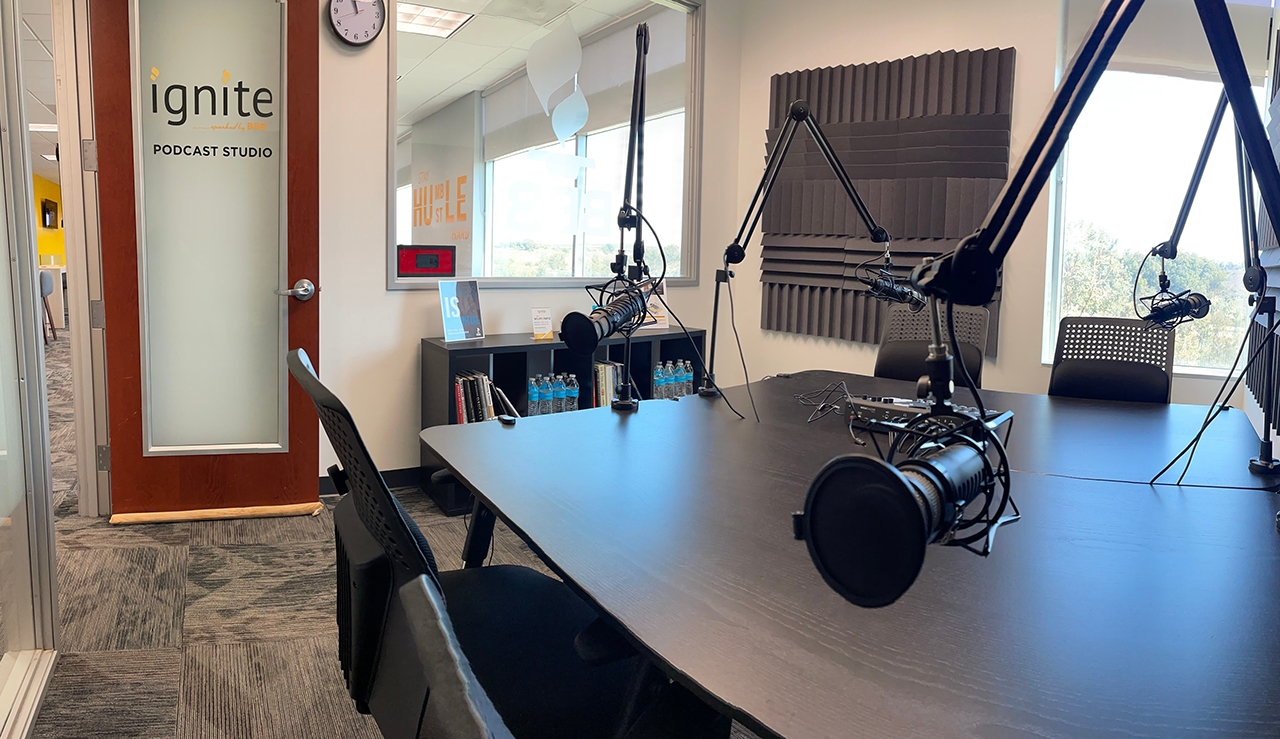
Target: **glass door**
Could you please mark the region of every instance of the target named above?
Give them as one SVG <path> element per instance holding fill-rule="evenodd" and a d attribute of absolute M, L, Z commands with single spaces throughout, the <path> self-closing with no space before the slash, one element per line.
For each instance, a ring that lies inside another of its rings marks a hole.
<path fill-rule="evenodd" d="M 0 271 L 0 647 L 0 736 L 23 736 L 33 720 L 36 706 L 52 668 L 55 616 L 49 449 L 42 344 L 43 331 L 32 188 L 33 180 L 20 74 L 19 11 L 15 0 L 0 0 L 0 200 L 0 252 L 5 258 Z"/>

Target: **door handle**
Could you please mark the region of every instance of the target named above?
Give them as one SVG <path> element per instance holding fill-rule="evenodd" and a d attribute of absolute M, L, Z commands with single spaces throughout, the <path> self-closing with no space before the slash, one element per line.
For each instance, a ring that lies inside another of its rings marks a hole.
<path fill-rule="evenodd" d="M 280 290 L 275 291 L 276 295 L 292 297 L 304 302 L 312 298 L 318 290 L 314 284 L 306 278 L 302 278 L 295 283 L 292 289 L 282 291 Z"/>

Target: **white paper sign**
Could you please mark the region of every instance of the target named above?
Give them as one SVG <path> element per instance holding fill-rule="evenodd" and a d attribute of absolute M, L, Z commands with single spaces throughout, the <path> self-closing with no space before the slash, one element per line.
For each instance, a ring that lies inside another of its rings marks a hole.
<path fill-rule="evenodd" d="M 532 307 L 533 338 L 537 340 L 550 339 L 554 339 L 554 334 L 552 314 L 550 308 L 542 307 Z"/>
<path fill-rule="evenodd" d="M 133 84 L 136 97 L 141 307 L 143 319 L 144 450 L 150 453 L 166 447 L 281 445 L 286 301 L 274 293 L 283 286 L 282 171 L 285 160 L 283 132 L 285 92 L 281 72 L 283 4 L 266 0 L 137 0 Z"/>

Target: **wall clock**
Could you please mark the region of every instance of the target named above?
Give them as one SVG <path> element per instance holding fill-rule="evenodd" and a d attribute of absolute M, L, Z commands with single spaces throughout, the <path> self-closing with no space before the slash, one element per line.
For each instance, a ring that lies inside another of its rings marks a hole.
<path fill-rule="evenodd" d="M 347 44 L 357 47 L 367 45 L 377 38 L 386 23 L 386 14 L 383 0 L 328 0 L 330 26 L 340 39 Z"/>

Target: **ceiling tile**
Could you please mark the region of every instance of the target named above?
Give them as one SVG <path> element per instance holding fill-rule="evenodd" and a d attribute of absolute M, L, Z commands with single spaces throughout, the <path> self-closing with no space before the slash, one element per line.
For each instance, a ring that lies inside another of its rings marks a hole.
<path fill-rule="evenodd" d="M 22 0 L 20 6 L 20 11 L 22 15 L 33 14 L 51 14 L 51 0 Z"/>
<path fill-rule="evenodd" d="M 27 118 L 29 123 L 57 124 L 57 120 L 56 113 L 36 100 L 29 100 L 26 108 Z"/>
<path fill-rule="evenodd" d="M 492 60 L 484 65 L 485 68 L 494 69 L 499 69 L 509 72 L 520 68 L 525 65 L 527 58 L 527 51 L 515 48 L 505 50 Z"/>
<path fill-rule="evenodd" d="M 397 55 L 400 59 L 410 59 L 419 60 L 424 59 L 440 49 L 445 43 L 445 39 L 413 33 L 397 32 L 396 37 Z"/>
<path fill-rule="evenodd" d="M 56 111 L 56 93 L 52 90 L 45 91 L 43 90 L 34 90 L 28 87 L 27 91 L 30 96 L 45 107 Z"/>
<path fill-rule="evenodd" d="M 582 36 L 590 33 L 600 28 L 614 20 L 612 16 L 583 6 L 579 6 L 570 10 L 568 14 L 578 35 Z"/>
<path fill-rule="evenodd" d="M 399 79 L 397 85 L 397 117 L 401 117 L 452 86 L 453 80 L 440 80 L 415 71 Z"/>
<path fill-rule="evenodd" d="M 415 71 L 426 71 L 437 79 L 449 79 L 455 81 L 462 79 L 498 56 L 503 51 L 496 48 L 467 44 L 451 40 L 435 53 L 428 57 Z"/>
<path fill-rule="evenodd" d="M 510 71 L 499 69 L 482 68 L 466 78 L 461 83 L 465 85 L 477 90 L 482 90 L 506 76 Z"/>
<path fill-rule="evenodd" d="M 492 0 L 485 8 L 485 14 L 493 16 L 500 16 L 524 21 L 538 25 L 543 25 L 561 15 L 567 10 L 577 4 L 576 0 Z"/>
<path fill-rule="evenodd" d="M 616 17 L 623 17 L 652 4 L 647 0 L 584 0 L 580 6 Z"/>
<path fill-rule="evenodd" d="M 512 44 L 512 48 L 518 49 L 526 51 L 538 40 L 547 35 L 549 29 L 543 28 L 539 28 Z"/>
<path fill-rule="evenodd" d="M 54 65 L 52 60 L 46 61 L 34 61 L 24 62 L 22 66 L 22 72 L 23 78 L 27 85 L 35 89 L 45 89 L 37 83 L 44 81 L 52 82 L 54 78 Z"/>
<path fill-rule="evenodd" d="M 51 15 L 25 14 L 21 17 L 25 22 L 35 33 L 38 38 L 48 41 L 52 39 L 52 28 Z"/>
<path fill-rule="evenodd" d="M 482 12 L 491 0 L 406 0 L 416 4 L 439 8 L 445 10 L 475 14 Z"/>
<path fill-rule="evenodd" d="M 35 39 L 25 39 L 22 41 L 23 61 L 52 61 L 52 57 L 42 42 Z"/>
<path fill-rule="evenodd" d="M 525 36 L 537 29 L 536 25 L 527 22 L 501 17 L 478 15 L 451 37 L 450 41 L 489 47 L 498 47 L 505 50 Z"/>

